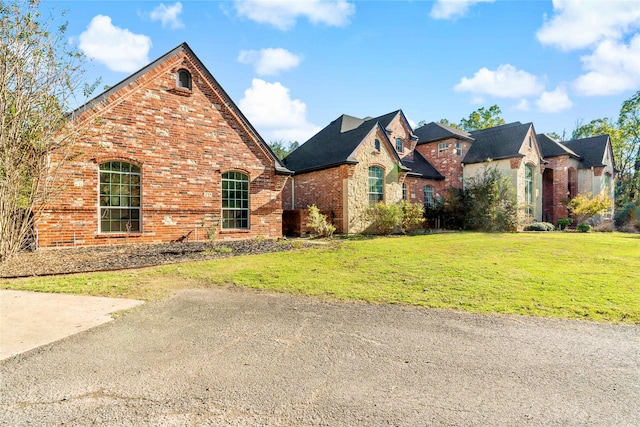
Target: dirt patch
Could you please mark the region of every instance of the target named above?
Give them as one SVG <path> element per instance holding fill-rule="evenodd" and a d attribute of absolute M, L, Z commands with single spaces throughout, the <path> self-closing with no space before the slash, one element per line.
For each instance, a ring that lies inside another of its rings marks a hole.
<path fill-rule="evenodd" d="M 0 277 L 5 278 L 37 276 L 145 267 L 187 261 L 197 261 L 241 255 L 287 251 L 306 246 L 309 243 L 298 241 L 254 240 L 225 241 L 213 244 L 209 242 L 195 242 L 119 245 L 50 249 L 39 250 L 34 252 L 20 254 L 0 264 Z"/>

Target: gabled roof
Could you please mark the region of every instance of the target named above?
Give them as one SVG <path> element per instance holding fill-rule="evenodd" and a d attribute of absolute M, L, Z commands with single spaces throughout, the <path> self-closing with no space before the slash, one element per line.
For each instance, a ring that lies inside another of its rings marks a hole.
<path fill-rule="evenodd" d="M 455 138 L 469 141 L 473 141 L 473 139 L 469 133 L 461 129 L 454 128 L 440 123 L 431 122 L 414 130 L 414 134 L 418 137 L 418 144 L 423 144 L 447 139 L 451 138 Z"/>
<path fill-rule="evenodd" d="M 546 134 L 537 134 L 536 137 L 541 153 L 543 158 L 548 158 L 561 156 L 566 155 L 578 159 L 581 157 L 574 152 L 574 151 L 567 147 L 562 143 L 554 139 Z"/>
<path fill-rule="evenodd" d="M 89 110 L 101 102 L 106 102 L 108 98 L 123 88 L 129 85 L 168 59 L 180 52 L 184 52 L 194 61 L 197 68 L 217 91 L 223 99 L 224 103 L 238 119 L 242 125 L 246 128 L 249 134 L 271 157 L 274 162 L 276 172 L 290 175 L 291 171 L 284 167 L 280 161 L 268 145 L 255 129 L 222 87 L 191 49 L 185 41 L 178 46 L 105 91 L 86 103 L 79 107 L 71 113 L 71 117 L 76 117 L 84 112 Z"/>
<path fill-rule="evenodd" d="M 385 131 L 392 120 L 401 110 L 396 111 L 376 118 L 359 119 L 345 114 L 340 116 L 286 157 L 283 162 L 289 170 L 301 173 L 330 168 L 344 164 L 357 164 L 358 160 L 354 156 L 355 151 L 369 133 L 378 127 L 384 137 L 384 143 L 391 147 L 391 143 L 388 138 Z M 394 149 L 390 149 L 399 164 L 403 163 Z"/>
<path fill-rule="evenodd" d="M 564 145 L 575 152 L 581 157 L 580 168 L 586 168 L 604 166 L 603 162 L 605 154 L 609 141 L 609 135 L 601 135 L 597 136 L 565 142 Z"/>
<path fill-rule="evenodd" d="M 427 179 L 442 180 L 446 178 L 430 164 L 416 149 L 413 152 L 402 159 L 404 165 L 411 170 L 407 175 L 415 176 Z"/>
<path fill-rule="evenodd" d="M 498 160 L 511 158 L 524 157 L 519 151 L 529 131 L 533 126 L 532 123 L 525 123 L 516 122 L 487 129 L 472 131 L 470 136 L 476 140 L 469 149 L 463 160 L 464 164 L 481 163 L 490 160 Z"/>

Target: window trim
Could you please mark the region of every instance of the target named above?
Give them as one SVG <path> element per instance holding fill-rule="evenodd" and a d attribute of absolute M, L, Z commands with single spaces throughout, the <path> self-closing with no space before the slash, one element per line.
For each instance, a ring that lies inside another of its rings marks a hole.
<path fill-rule="evenodd" d="M 535 166 L 530 163 L 525 164 L 524 191 L 526 211 L 525 211 L 528 216 L 535 216 L 535 172 Z M 529 177 L 529 171 L 531 176 Z"/>
<path fill-rule="evenodd" d="M 250 230 L 251 226 L 251 210 L 250 201 L 251 197 L 250 186 L 250 175 L 244 171 L 238 170 L 230 170 L 222 173 L 220 182 L 221 190 L 221 210 L 220 229 L 224 231 L 235 230 Z M 225 200 L 228 204 L 232 200 L 236 202 L 240 201 L 241 207 L 225 207 Z M 246 207 L 241 206 L 245 203 L 245 197 L 236 197 L 238 190 L 241 194 L 246 192 Z M 225 212 L 235 212 L 234 218 L 225 218 Z M 246 227 L 237 227 L 238 222 L 246 221 Z M 234 183 L 233 188 L 225 188 L 225 181 L 229 186 L 229 183 Z M 237 213 L 246 212 L 246 219 L 242 215 L 238 218 Z M 231 189 L 234 193 L 234 199 L 228 196 Z M 237 174 L 247 179 L 236 179 Z M 241 185 L 246 182 L 246 191 Z M 227 178 L 228 174 L 234 174 L 232 178 Z M 234 226 L 227 226 L 232 221 Z M 238 183 L 241 183 L 240 188 L 236 187 Z M 225 199 L 225 191 L 227 191 L 227 196 Z"/>
<path fill-rule="evenodd" d="M 458 141 L 456 141 L 455 144 L 455 151 L 457 156 L 462 156 L 462 143 Z"/>
<path fill-rule="evenodd" d="M 190 72 L 186 69 L 182 68 L 176 72 L 176 84 L 177 88 L 191 91 L 192 89 L 192 76 Z M 183 85 L 183 79 L 180 77 L 184 76 L 185 75 L 187 76 L 187 80 L 186 84 L 188 85 Z"/>
<path fill-rule="evenodd" d="M 368 168 L 368 191 L 369 205 L 372 206 L 380 202 L 384 202 L 385 196 L 384 180 L 385 174 L 384 167 L 373 165 Z M 380 171 L 380 176 L 376 175 L 372 177 L 372 171 Z M 372 183 L 372 179 L 376 179 L 376 182 Z M 381 190 L 379 191 L 371 191 L 374 190 Z"/>
<path fill-rule="evenodd" d="M 449 142 L 442 142 L 438 143 L 438 157 L 440 157 L 441 153 L 447 151 L 449 147 Z"/>
<path fill-rule="evenodd" d="M 402 198 L 403 200 L 408 201 L 408 197 L 409 193 L 408 185 L 405 183 L 403 183 L 402 186 Z"/>
<path fill-rule="evenodd" d="M 423 189 L 423 204 L 427 205 L 427 207 L 432 208 L 435 206 L 435 190 L 433 186 L 431 185 L 426 185 Z"/>
<path fill-rule="evenodd" d="M 398 153 L 402 153 L 404 148 L 404 146 L 403 142 L 401 138 L 397 138 L 395 139 L 396 145 L 396 150 Z"/>
<path fill-rule="evenodd" d="M 143 231 L 142 220 L 142 166 L 128 160 L 111 159 L 98 164 L 98 234 L 110 235 L 119 234 L 139 234 Z M 111 211 L 128 211 L 128 218 L 113 219 L 109 218 L 106 222 L 109 222 L 109 230 L 103 229 L 104 217 L 108 211 L 111 218 Z M 108 182 L 104 182 L 102 174 L 106 174 L 118 176 L 117 183 L 110 177 Z M 127 165 L 128 171 L 122 171 L 122 166 L 119 166 L 119 170 L 112 169 L 114 163 L 123 164 Z M 120 205 L 122 196 L 129 198 L 129 203 L 125 205 Z M 115 195 L 111 190 L 114 185 L 117 185 L 119 194 Z M 104 194 L 102 190 L 108 183 L 110 192 Z M 118 206 L 110 203 L 114 198 L 118 198 Z M 111 230 L 113 224 L 119 224 L 118 230 Z M 123 183 L 122 175 L 128 177 L 128 183 Z M 132 203 L 135 198 L 139 201 L 137 207 Z M 109 204 L 102 204 L 105 197 L 109 200 Z M 122 193 L 123 187 L 127 188 L 127 194 Z M 132 190 L 137 187 L 137 197 Z M 128 229 L 126 225 L 123 231 L 122 224 L 129 224 Z M 135 229 L 131 224 L 137 222 L 137 226 Z M 136 180 L 131 178 L 135 176 L 139 177 Z M 109 169 L 102 169 L 108 165 Z M 133 171 L 134 167 L 137 171 Z"/>

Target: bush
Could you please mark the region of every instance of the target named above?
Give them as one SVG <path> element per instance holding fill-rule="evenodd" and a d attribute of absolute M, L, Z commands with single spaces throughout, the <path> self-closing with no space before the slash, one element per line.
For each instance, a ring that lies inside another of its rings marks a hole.
<path fill-rule="evenodd" d="M 587 232 L 591 231 L 592 227 L 588 224 L 584 223 L 579 223 L 577 227 L 577 231 L 586 233 Z"/>
<path fill-rule="evenodd" d="M 528 225 L 524 227 L 524 231 L 554 231 L 555 227 L 550 223 L 546 222 L 537 222 Z"/>
<path fill-rule="evenodd" d="M 571 218 L 559 218 L 557 221 L 557 225 L 559 230 L 563 230 L 573 223 L 573 219 Z"/>
<path fill-rule="evenodd" d="M 591 192 L 587 195 L 578 195 L 572 199 L 567 204 L 567 208 L 577 219 L 579 224 L 586 222 L 595 216 L 605 213 L 612 205 L 612 203 L 608 196 L 604 194 L 599 194 L 592 197 Z"/>
<path fill-rule="evenodd" d="M 402 218 L 402 212 L 399 205 L 393 204 L 388 205 L 381 202 L 369 207 L 365 212 L 365 219 L 371 222 L 372 227 L 376 230 L 378 234 L 384 235 L 388 235 L 392 233 L 395 227 L 400 225 Z"/>
<path fill-rule="evenodd" d="M 636 201 L 628 203 L 624 206 L 616 211 L 615 216 L 615 225 L 621 229 L 628 230 L 634 230 L 640 229 L 640 201 Z"/>
<path fill-rule="evenodd" d="M 309 216 L 308 221 L 306 225 L 314 231 L 317 236 L 331 238 L 336 229 L 334 225 L 327 221 L 326 215 L 321 214 L 319 210 L 316 205 L 309 206 Z"/>
<path fill-rule="evenodd" d="M 466 187 L 464 197 L 464 229 L 494 232 L 516 231 L 518 224 L 518 212 L 516 195 L 509 178 L 505 177 L 495 168 L 489 167 L 480 175 L 466 181 Z"/>
<path fill-rule="evenodd" d="M 593 227 L 593 230 L 599 232 L 611 232 L 615 231 L 615 227 L 613 222 L 611 220 L 603 221 L 603 222 L 597 226 Z"/>
<path fill-rule="evenodd" d="M 401 216 L 399 225 L 403 233 L 416 228 L 424 222 L 424 210 L 423 206 L 419 203 L 411 203 L 404 200 L 400 203 Z"/>

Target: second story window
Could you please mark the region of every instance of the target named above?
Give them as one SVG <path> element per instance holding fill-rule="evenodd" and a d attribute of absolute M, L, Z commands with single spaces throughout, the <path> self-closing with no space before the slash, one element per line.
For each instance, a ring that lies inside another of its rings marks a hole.
<path fill-rule="evenodd" d="M 403 151 L 403 143 L 402 139 L 398 138 L 396 138 L 396 151 L 400 153 L 404 152 Z"/>
<path fill-rule="evenodd" d="M 446 154 L 446 150 L 448 149 L 449 145 L 450 144 L 446 142 L 442 142 L 438 144 L 438 156 L 441 156 L 443 152 L 444 153 Z"/>
<path fill-rule="evenodd" d="M 379 139 L 376 138 L 374 141 L 374 148 L 376 151 L 380 151 L 380 143 Z"/>
<path fill-rule="evenodd" d="M 184 69 L 180 69 L 177 74 L 177 86 L 180 88 L 191 90 L 192 88 L 192 82 L 191 75 L 188 71 Z"/>
<path fill-rule="evenodd" d="M 457 156 L 462 156 L 462 146 L 460 142 L 456 142 L 455 145 L 455 151 Z"/>

